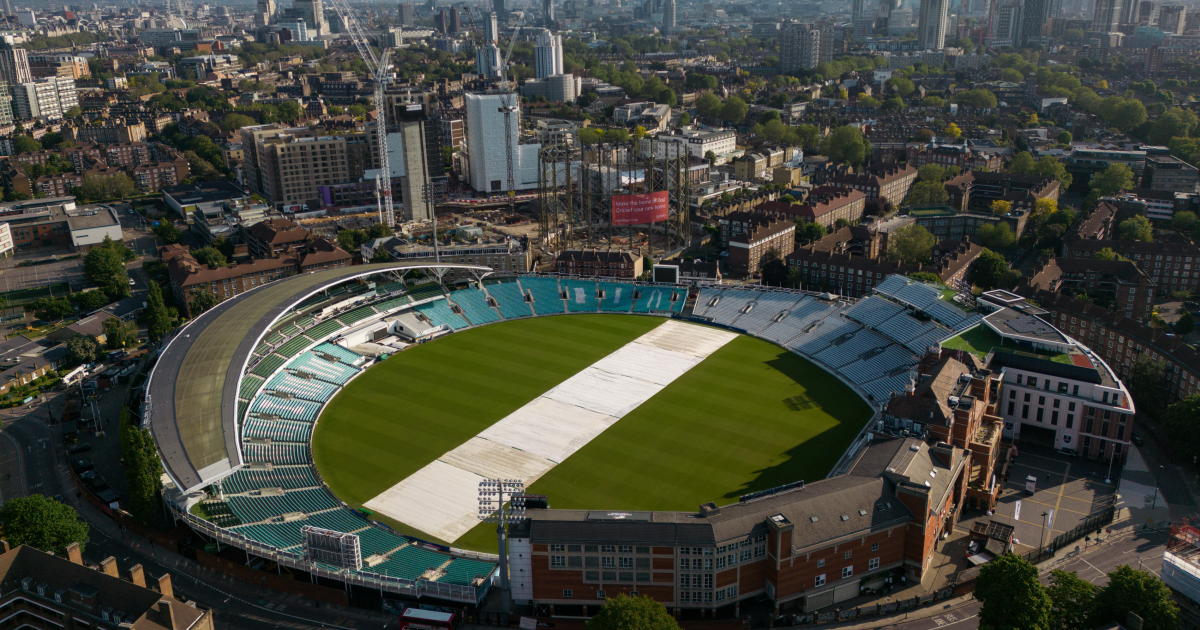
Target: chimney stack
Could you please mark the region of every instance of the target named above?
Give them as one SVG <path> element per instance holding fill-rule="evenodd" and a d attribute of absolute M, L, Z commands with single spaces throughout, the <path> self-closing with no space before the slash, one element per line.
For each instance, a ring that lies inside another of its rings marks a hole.
<path fill-rule="evenodd" d="M 158 578 L 158 584 L 159 590 L 163 597 L 174 598 L 173 589 L 170 575 L 169 573 L 165 573 Z"/>
<path fill-rule="evenodd" d="M 134 584 L 145 589 L 146 585 L 143 568 L 140 563 L 130 568 L 130 581 Z"/>
<path fill-rule="evenodd" d="M 73 563 L 81 565 L 82 563 L 82 559 L 80 547 L 78 543 L 72 542 L 67 548 L 68 559 Z"/>
<path fill-rule="evenodd" d="M 0 549 L 2 549 L 1 553 L 7 553 L 10 549 L 10 545 L 6 539 L 0 539 Z"/>
<path fill-rule="evenodd" d="M 101 569 L 103 573 L 111 577 L 117 578 L 119 577 L 117 564 L 114 557 L 111 556 L 101 561 Z"/>
<path fill-rule="evenodd" d="M 170 630 L 175 630 L 177 627 L 174 611 L 171 601 L 164 599 L 157 603 L 160 616 L 160 620 L 161 624 Z"/>

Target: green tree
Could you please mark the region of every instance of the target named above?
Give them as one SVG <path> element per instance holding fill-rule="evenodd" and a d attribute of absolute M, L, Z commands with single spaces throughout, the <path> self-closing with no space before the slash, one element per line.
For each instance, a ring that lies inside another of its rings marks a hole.
<path fill-rule="evenodd" d="M 1186 460 L 1188 455 L 1195 456 L 1200 455 L 1200 423 L 1196 423 L 1196 418 L 1200 418 L 1200 394 L 1194 394 L 1169 406 L 1164 414 L 1162 424 L 1164 430 L 1169 441 Z"/>
<path fill-rule="evenodd" d="M 337 233 L 337 239 L 338 246 L 349 253 L 359 252 L 361 247 L 368 239 L 367 233 L 362 230 L 352 229 L 343 229 Z"/>
<path fill-rule="evenodd" d="M 91 282 L 101 287 L 105 292 L 110 301 L 116 301 L 130 296 L 130 291 L 125 263 L 137 256 L 121 242 L 114 241 L 107 235 L 101 245 L 94 247 L 85 255 L 83 265 L 85 277 Z"/>
<path fill-rule="evenodd" d="M 216 237 L 210 244 L 210 246 L 218 250 L 227 261 L 232 261 L 235 253 L 235 245 L 231 240 L 225 237 Z"/>
<path fill-rule="evenodd" d="M 719 117 L 723 120 L 730 123 L 735 124 L 742 122 L 748 112 L 748 106 L 744 100 L 737 96 L 731 96 L 725 100 L 721 108 Z"/>
<path fill-rule="evenodd" d="M 190 252 L 193 258 L 202 265 L 213 267 L 223 267 L 228 266 L 228 262 L 222 252 L 214 247 L 209 246 L 207 247 L 195 249 Z"/>
<path fill-rule="evenodd" d="M 1179 318 L 1175 324 L 1175 332 L 1181 335 L 1186 335 L 1194 331 L 1196 329 L 1194 318 L 1190 312 L 1185 311 L 1183 315 Z"/>
<path fill-rule="evenodd" d="M 583 146 L 590 146 L 601 142 L 603 138 L 603 133 L 601 130 L 593 128 L 587 128 L 579 130 L 578 135 L 580 142 Z"/>
<path fill-rule="evenodd" d="M 228 115 L 220 122 L 220 129 L 226 133 L 245 127 L 255 125 L 256 121 L 252 118 L 248 116 L 234 113 Z"/>
<path fill-rule="evenodd" d="M 72 543 L 78 543 L 82 551 L 89 539 L 89 527 L 72 507 L 44 495 L 34 494 L 30 496 L 8 499 L 0 509 L 0 525 L 9 544 L 14 546 L 27 545 L 55 555 L 65 556 L 67 547 Z"/>
<path fill-rule="evenodd" d="M 943 284 L 940 277 L 936 274 L 931 272 L 926 272 L 917 272 L 909 274 L 909 277 L 917 281 L 935 284 Z"/>
<path fill-rule="evenodd" d="M 96 342 L 95 338 L 88 335 L 76 334 L 69 338 L 67 344 L 68 354 L 68 358 L 71 362 L 76 364 L 91 363 L 97 360 L 100 352 L 99 344 Z"/>
<path fill-rule="evenodd" d="M 955 99 L 957 103 L 976 108 L 994 108 L 998 106 L 998 101 L 995 95 L 989 90 L 980 88 L 964 91 L 958 94 Z"/>
<path fill-rule="evenodd" d="M 1119 223 L 1119 231 L 1122 239 L 1127 240 L 1135 240 L 1145 242 L 1153 242 L 1153 229 L 1148 219 L 1143 216 L 1134 216 Z"/>
<path fill-rule="evenodd" d="M 689 113 L 685 111 L 681 114 L 679 122 L 679 126 L 683 127 L 687 126 L 691 124 L 691 117 Z"/>
<path fill-rule="evenodd" d="M 129 506 L 129 510 L 137 520 L 149 525 L 156 523 L 162 518 L 159 503 L 159 493 L 161 486 L 162 467 L 153 438 L 148 429 L 141 429 L 131 422 L 123 421 L 120 429 L 121 449 L 125 467 L 128 494 L 125 498 Z"/>
<path fill-rule="evenodd" d="M 106 339 L 105 342 L 108 349 L 112 350 L 116 350 L 131 346 L 136 344 L 137 336 L 137 327 L 135 322 L 127 322 L 115 317 L 109 317 L 102 324 Z"/>
<path fill-rule="evenodd" d="M 1172 228 L 1185 234 L 1191 234 L 1196 231 L 1197 227 L 1200 226 L 1200 221 L 1195 213 L 1187 211 L 1182 211 L 1174 214 L 1171 223 Z"/>
<path fill-rule="evenodd" d="M 123 199 L 137 194 L 137 187 L 133 180 L 123 173 L 118 173 L 114 175 L 85 175 L 81 185 L 73 191 L 88 201 L 99 201 L 117 199 Z"/>
<path fill-rule="evenodd" d="M 1106 247 L 1094 253 L 1093 258 L 1097 260 L 1112 261 L 1122 260 L 1123 258 L 1110 248 Z"/>
<path fill-rule="evenodd" d="M 1108 574 L 1109 583 L 1099 592 L 1094 601 L 1095 608 L 1091 627 L 1098 627 L 1111 622 L 1125 623 L 1130 612 L 1136 614 L 1143 620 L 1142 630 L 1174 630 L 1178 623 L 1178 610 L 1166 585 L 1152 573 L 1136 570 L 1128 566 L 1121 566 Z"/>
<path fill-rule="evenodd" d="M 75 308 L 68 297 L 64 296 L 61 296 L 52 298 L 48 297 L 39 299 L 26 305 L 26 309 L 35 312 L 38 318 L 46 321 L 59 320 L 72 315 L 75 313 Z"/>
<path fill-rule="evenodd" d="M 636 597 L 620 594 L 615 597 L 607 599 L 605 605 L 586 624 L 586 630 L 679 630 L 679 625 L 663 605 L 646 595 Z"/>
<path fill-rule="evenodd" d="M 1036 162 L 1028 151 L 1021 151 L 1014 155 L 1006 169 L 1007 173 L 1020 174 L 1031 174 L 1036 165 Z"/>
<path fill-rule="evenodd" d="M 1025 77 L 1018 71 L 1012 68 L 1003 69 L 1000 76 L 1001 80 L 1013 83 L 1019 83 L 1024 81 Z"/>
<path fill-rule="evenodd" d="M 971 268 L 972 283 L 986 290 L 997 288 L 1005 285 L 1010 268 L 1006 259 L 1001 255 L 985 249 L 976 259 Z"/>
<path fill-rule="evenodd" d="M 157 238 L 167 244 L 179 243 L 182 239 L 182 232 L 171 222 L 161 221 L 159 225 L 152 228 L 152 231 Z"/>
<path fill-rule="evenodd" d="M 989 224 L 982 227 L 977 231 L 976 238 L 980 245 L 995 252 L 1006 251 L 1012 248 L 1016 243 L 1016 238 L 1009 224 L 1005 222 L 998 222 L 994 224 Z"/>
<path fill-rule="evenodd" d="M 945 205 L 949 200 L 949 194 L 943 183 L 932 181 L 917 181 L 910 189 L 905 201 L 907 205 L 921 206 L 928 205 Z"/>
<path fill-rule="evenodd" d="M 1060 144 L 1070 144 L 1073 140 L 1073 136 L 1069 131 L 1063 130 L 1057 134 L 1056 139 Z"/>
<path fill-rule="evenodd" d="M 1140 353 L 1131 368 L 1126 382 L 1130 393 L 1140 410 L 1154 418 L 1160 417 L 1165 408 L 1166 402 L 1170 400 L 1170 386 L 1167 376 L 1165 364 L 1162 360 L 1154 361 L 1147 353 Z"/>
<path fill-rule="evenodd" d="M 1051 627 L 1060 630 L 1091 630 L 1094 626 L 1087 624 L 1092 612 L 1093 601 L 1098 589 L 1091 583 L 1081 579 L 1073 572 L 1069 573 L 1055 569 L 1051 574 L 1051 584 L 1046 590 L 1052 605 L 1050 619 Z"/>
<path fill-rule="evenodd" d="M 212 307 L 216 305 L 219 301 L 216 295 L 209 290 L 197 288 L 192 290 L 190 297 L 190 306 L 193 316 L 197 316 Z"/>
<path fill-rule="evenodd" d="M 615 128 L 613 129 L 608 129 L 603 132 L 603 140 L 607 143 L 620 143 L 627 142 L 631 136 L 628 130 Z"/>
<path fill-rule="evenodd" d="M 986 630 L 1049 630 L 1052 601 L 1039 582 L 1037 568 L 1021 557 L 1007 553 L 981 567 L 974 594 L 983 604 L 979 612 L 979 628 Z"/>
<path fill-rule="evenodd" d="M 805 244 L 822 238 L 827 235 L 827 230 L 823 225 L 815 222 L 801 221 L 796 221 L 796 240 L 802 244 Z"/>
<path fill-rule="evenodd" d="M 346 108 L 346 112 L 353 116 L 357 118 L 365 117 L 367 112 L 367 108 L 360 104 L 354 104 L 356 105 L 351 105 Z"/>
<path fill-rule="evenodd" d="M 39 151 L 43 148 L 40 142 L 27 135 L 18 135 L 13 138 L 13 148 L 17 154 L 29 153 Z"/>
<path fill-rule="evenodd" d="M 851 125 L 836 128 L 821 144 L 821 154 L 825 155 L 835 162 L 846 163 L 855 166 L 864 164 L 869 157 L 869 142 L 863 136 L 860 128 Z"/>
<path fill-rule="evenodd" d="M 715 117 L 719 115 L 722 105 L 720 99 L 712 93 L 705 93 L 696 100 L 696 109 L 702 115 L 708 117 Z"/>
<path fill-rule="evenodd" d="M 147 328 L 147 334 L 150 341 L 155 342 L 165 337 L 173 325 L 172 318 L 165 304 L 160 287 L 157 282 L 150 280 L 146 309 L 144 315 Z"/>
<path fill-rule="evenodd" d="M 384 263 L 391 262 L 391 257 L 387 250 L 383 248 L 379 248 L 372 256 L 368 262 L 373 263 Z"/>
<path fill-rule="evenodd" d="M 992 201 L 991 210 L 994 215 L 1004 215 L 1011 211 L 1011 202 L 997 199 Z"/>
<path fill-rule="evenodd" d="M 188 163 L 190 172 L 191 178 L 197 181 L 213 181 L 221 179 L 221 174 L 211 162 L 192 150 L 188 150 L 184 152 L 184 156 Z"/>
<path fill-rule="evenodd" d="M 715 162 L 717 159 L 717 155 L 711 150 L 707 150 L 703 158 L 710 163 L 710 166 L 715 166 Z"/>
<path fill-rule="evenodd" d="M 896 230 L 889 235 L 887 256 L 890 260 L 912 264 L 930 263 L 932 250 L 937 238 L 922 226 L 914 223 Z"/>
<path fill-rule="evenodd" d="M 88 290 L 70 295 L 70 301 L 74 302 L 76 306 L 81 312 L 88 313 L 92 312 L 110 303 L 104 291 L 98 290 Z"/>
<path fill-rule="evenodd" d="M 897 76 L 888 79 L 885 83 L 885 88 L 890 90 L 894 89 L 897 94 L 903 99 L 907 99 L 910 94 L 915 90 L 915 86 L 913 82 L 906 78 Z"/>
<path fill-rule="evenodd" d="M 1119 191 L 1134 188 L 1134 177 L 1131 169 L 1123 164 L 1112 164 L 1102 172 L 1093 175 L 1089 183 L 1091 190 L 1102 196 L 1110 195 Z"/>
<path fill-rule="evenodd" d="M 769 286 L 785 286 L 788 279 L 788 268 L 786 262 L 779 256 L 777 251 L 773 250 L 774 256 L 768 253 L 769 260 L 765 263 L 761 271 L 762 283 Z"/>
<path fill-rule="evenodd" d="M 303 115 L 303 111 L 299 104 L 293 100 L 287 100 L 278 105 L 278 115 L 280 120 L 293 123 L 299 119 Z"/>

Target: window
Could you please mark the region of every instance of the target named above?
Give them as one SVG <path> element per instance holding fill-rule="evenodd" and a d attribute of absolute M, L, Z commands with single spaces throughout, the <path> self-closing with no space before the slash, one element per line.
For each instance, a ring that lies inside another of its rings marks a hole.
<path fill-rule="evenodd" d="M 1015 408 L 1015 403 L 1011 402 L 1008 403 L 1008 408 L 1007 415 L 1011 416 L 1012 415 L 1014 414 Z"/>
<path fill-rule="evenodd" d="M 603 568 L 615 568 L 615 561 L 614 557 L 610 556 L 603 556 L 601 559 Z"/>
<path fill-rule="evenodd" d="M 726 588 L 726 593 L 729 598 L 734 598 L 737 594 L 737 586 L 733 585 Z"/>
<path fill-rule="evenodd" d="M 679 568 L 682 570 L 687 570 L 689 567 L 689 560 L 685 558 L 681 558 L 679 561 Z"/>
<path fill-rule="evenodd" d="M 557 555 L 551 556 L 551 561 L 550 566 L 553 568 L 565 568 L 566 564 L 566 560 L 565 556 Z"/>
<path fill-rule="evenodd" d="M 874 570 L 879 568 L 880 560 L 879 558 L 873 558 L 869 560 L 868 566 L 868 570 Z"/>
<path fill-rule="evenodd" d="M 871 551 L 873 552 L 879 550 L 879 543 L 873 543 L 871 547 Z"/>
<path fill-rule="evenodd" d="M 619 553 L 626 554 L 633 553 L 633 549 L 632 546 L 624 545 L 619 546 Z"/>
<path fill-rule="evenodd" d="M 826 574 L 822 574 L 815 577 L 814 584 L 814 588 L 823 586 L 826 582 Z"/>
<path fill-rule="evenodd" d="M 680 588 L 688 588 L 690 584 L 690 576 L 686 574 L 681 574 L 679 578 L 679 582 Z"/>
<path fill-rule="evenodd" d="M 584 558 L 585 567 L 592 568 L 599 568 L 599 558 L 592 556 L 588 556 Z"/>
<path fill-rule="evenodd" d="M 636 568 L 641 569 L 651 569 L 651 562 L 650 558 L 636 558 Z"/>
<path fill-rule="evenodd" d="M 568 567 L 573 568 L 582 568 L 582 557 L 578 556 L 569 556 L 567 559 L 568 563 Z"/>
<path fill-rule="evenodd" d="M 1024 405 L 1023 407 L 1022 414 L 1022 418 L 1024 419 L 1028 419 L 1029 415 L 1029 405 Z"/>
<path fill-rule="evenodd" d="M 844 559 L 851 559 L 852 557 L 852 551 L 846 551 L 844 554 Z"/>
<path fill-rule="evenodd" d="M 552 552 L 561 552 L 565 551 L 565 545 L 561 544 L 551 544 L 549 550 Z"/>
<path fill-rule="evenodd" d="M 853 576 L 853 566 L 847 566 L 842 569 L 842 579 L 846 579 Z"/>
<path fill-rule="evenodd" d="M 622 557 L 618 559 L 619 561 L 619 568 L 626 569 L 633 568 L 633 559 L 626 557 Z"/>
<path fill-rule="evenodd" d="M 615 546 L 609 545 L 605 545 L 600 549 L 604 553 L 614 553 L 615 551 Z"/>
<path fill-rule="evenodd" d="M 822 569 L 825 565 L 825 560 L 823 559 L 818 559 L 817 562 L 817 567 Z"/>
<path fill-rule="evenodd" d="M 689 603 L 691 600 L 691 593 L 687 591 L 681 591 L 679 597 L 681 603 Z"/>
<path fill-rule="evenodd" d="M 604 590 L 596 590 L 595 593 L 595 599 L 605 599 L 606 597 L 606 591 Z"/>
<path fill-rule="evenodd" d="M 563 592 L 563 598 L 565 599 L 569 599 L 573 597 L 573 590 L 571 589 L 564 589 Z"/>

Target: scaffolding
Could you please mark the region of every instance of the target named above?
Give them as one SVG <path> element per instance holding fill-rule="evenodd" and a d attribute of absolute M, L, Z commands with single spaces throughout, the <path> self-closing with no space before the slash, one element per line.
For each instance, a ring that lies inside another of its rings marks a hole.
<path fill-rule="evenodd" d="M 645 256 L 672 257 L 687 249 L 691 242 L 691 221 L 690 198 L 694 170 L 702 170 L 707 164 L 691 157 L 685 144 L 648 138 L 632 143 L 610 143 L 581 147 L 575 134 L 566 134 L 544 145 L 539 152 L 537 205 L 540 242 L 544 250 L 554 256 L 566 249 L 590 248 L 631 250 Z M 613 196 L 667 192 L 668 208 L 666 220 L 640 225 L 615 225 L 612 218 Z"/>

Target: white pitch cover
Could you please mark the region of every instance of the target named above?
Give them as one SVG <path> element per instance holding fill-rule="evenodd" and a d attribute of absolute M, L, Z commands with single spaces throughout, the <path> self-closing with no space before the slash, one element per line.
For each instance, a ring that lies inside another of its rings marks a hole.
<path fill-rule="evenodd" d="M 485 478 L 522 478 L 526 487 L 738 335 L 708 327 L 669 320 L 568 379 L 366 503 L 365 507 L 452 543 L 477 524 L 478 482 Z"/>

